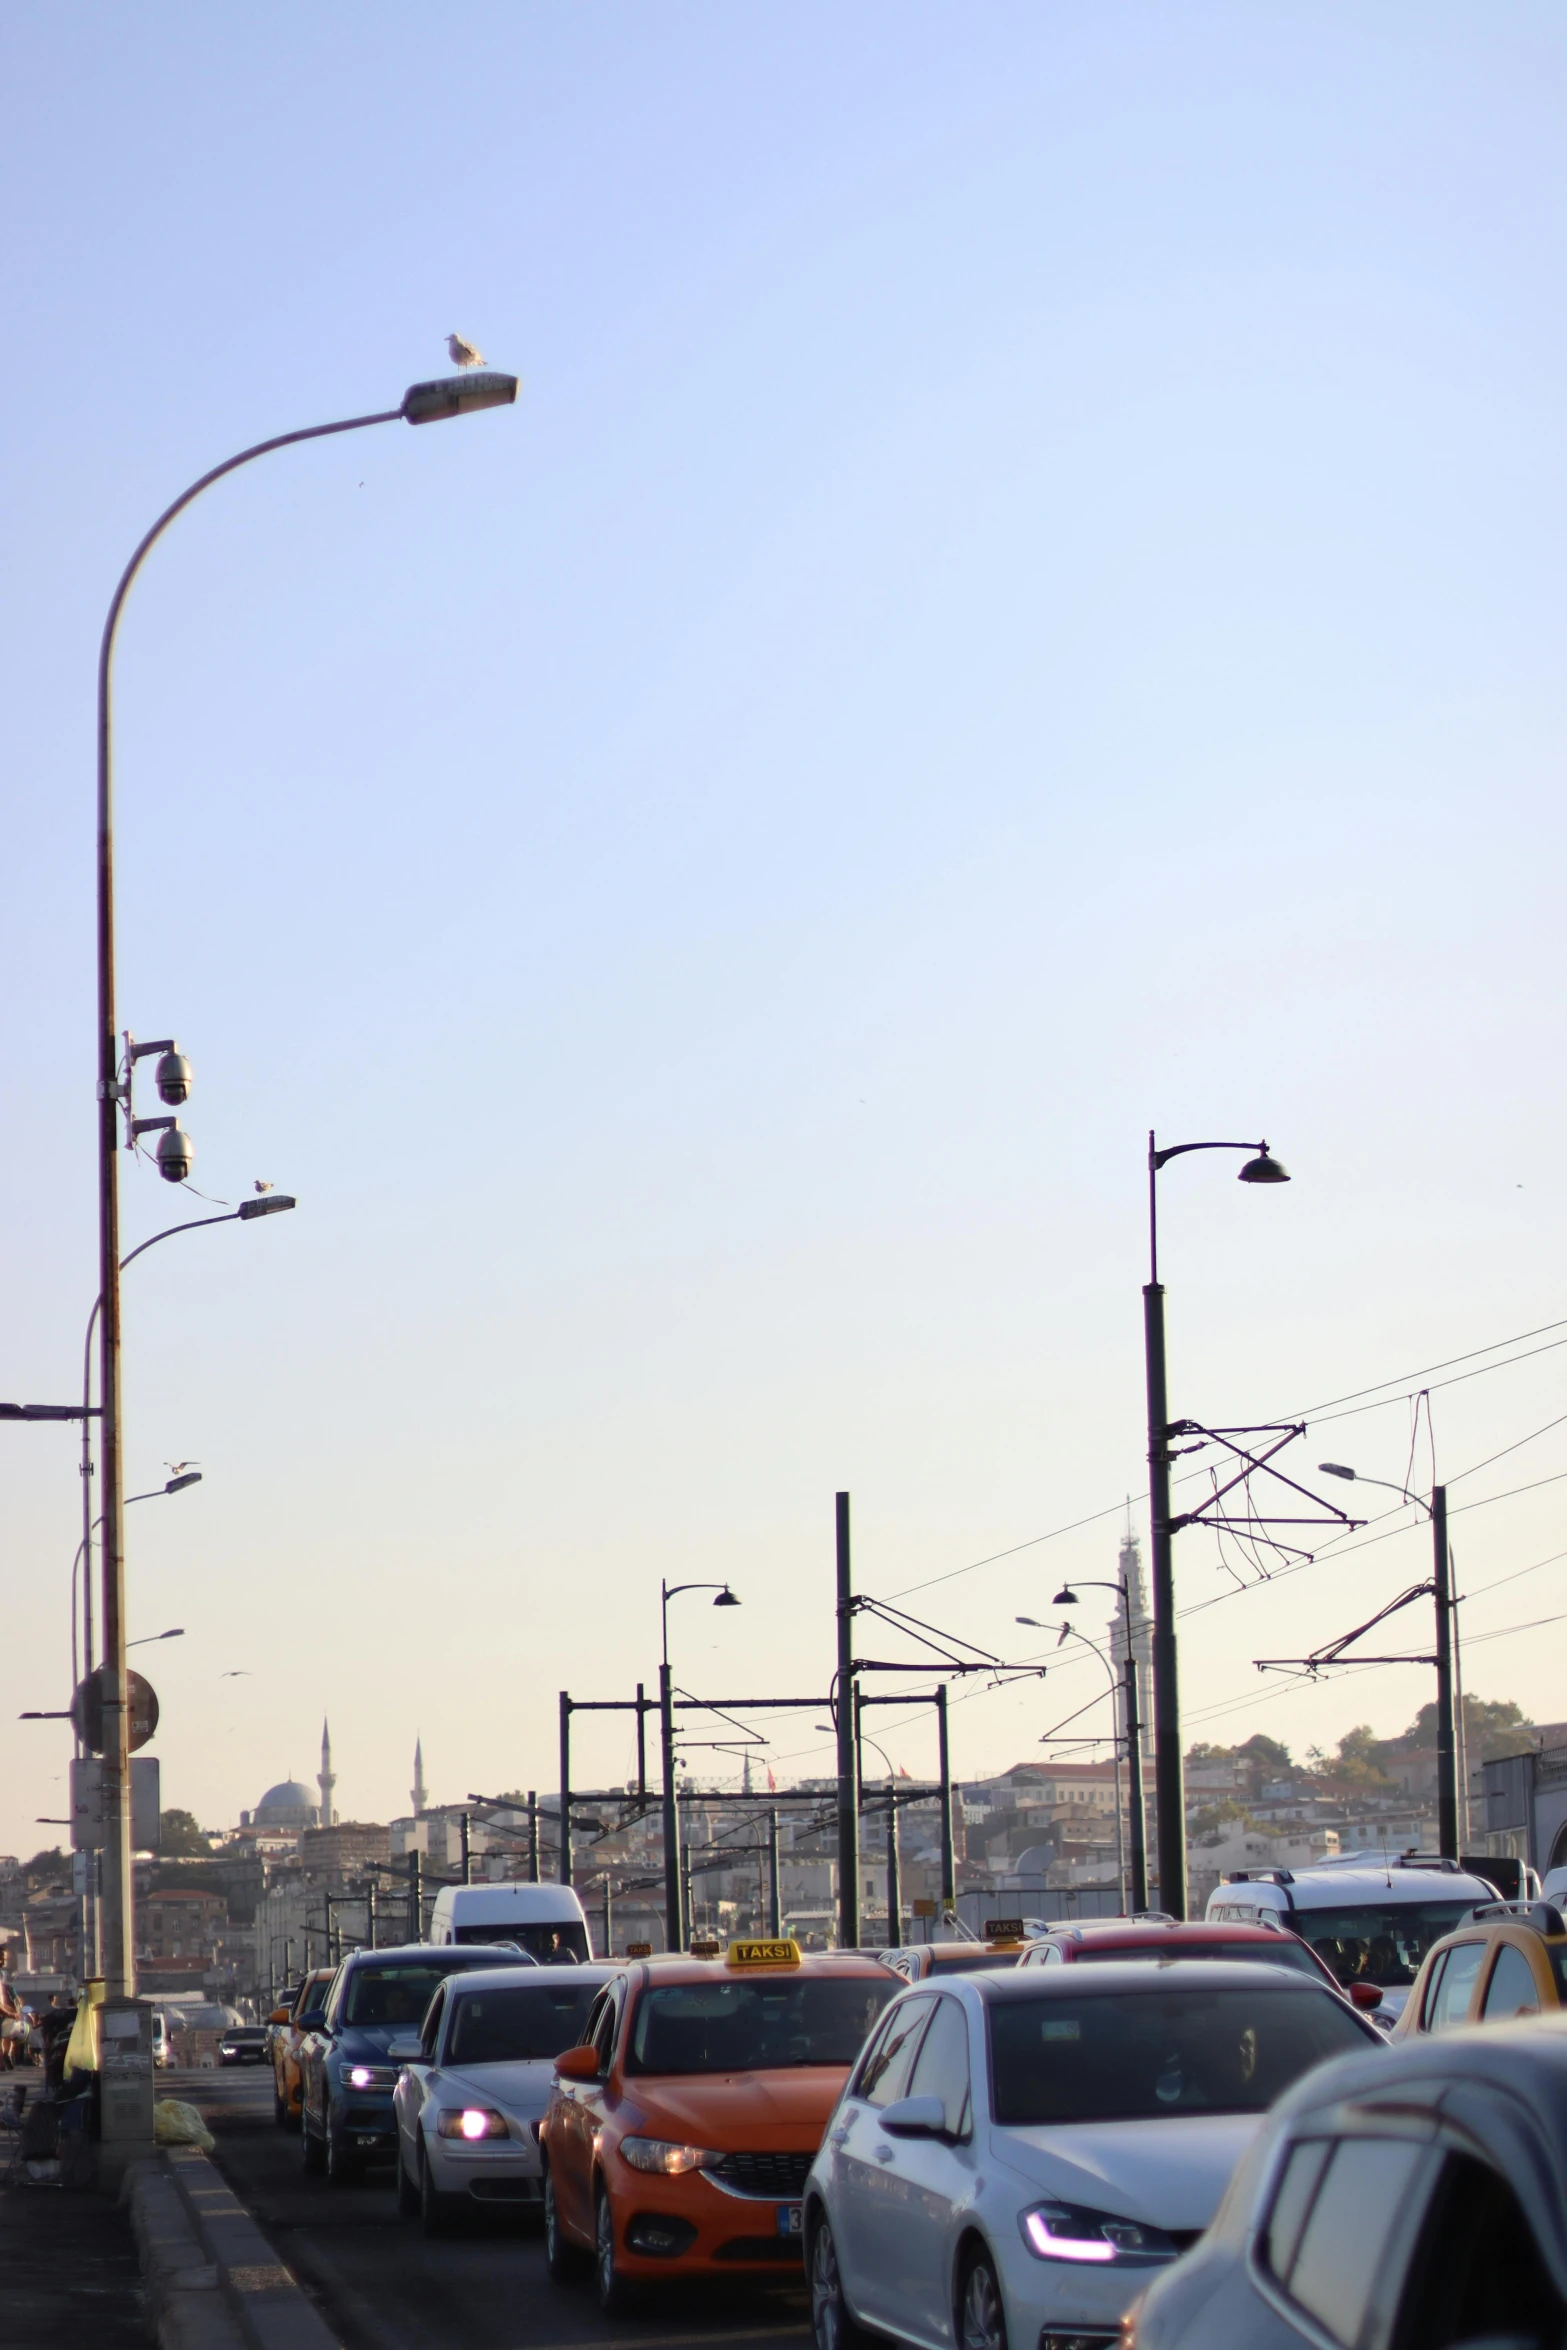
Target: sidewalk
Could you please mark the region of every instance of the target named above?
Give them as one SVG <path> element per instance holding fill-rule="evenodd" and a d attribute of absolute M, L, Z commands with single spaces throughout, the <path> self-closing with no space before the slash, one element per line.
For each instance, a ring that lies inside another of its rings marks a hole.
<path fill-rule="evenodd" d="M 0 2341 L 16 2350 L 148 2350 L 144 2296 L 129 2212 L 97 2192 L 41 2187 L 0 2188 Z"/>

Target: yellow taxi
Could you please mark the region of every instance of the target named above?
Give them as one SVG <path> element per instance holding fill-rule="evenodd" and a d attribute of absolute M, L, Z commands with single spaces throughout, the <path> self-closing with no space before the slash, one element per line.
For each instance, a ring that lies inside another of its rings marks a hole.
<path fill-rule="evenodd" d="M 803 1955 L 793 1940 L 736 1942 L 710 1958 L 679 1954 L 633 1961 L 596 1998 L 579 2044 L 556 2059 L 555 2082 L 540 2130 L 546 2251 L 551 2277 L 561 2282 L 591 2268 L 605 2314 L 623 2313 L 645 2284 L 702 2276 L 798 2279 L 801 2272 L 802 2187 L 846 2078 L 875 2020 L 903 1983 L 871 1954 L 850 1951 Z"/>
<path fill-rule="evenodd" d="M 1567 2007 L 1567 1921 L 1553 1902 L 1491 1903 L 1476 1908 L 1462 1925 L 1433 1944 L 1425 1958 L 1390 2037 L 1399 2041 L 1472 2023 L 1507 2021 Z"/>
<path fill-rule="evenodd" d="M 270 2053 L 274 2078 L 274 2116 L 279 2127 L 294 2130 L 300 2129 L 302 2076 L 298 2053 L 307 2028 L 302 2019 L 317 2016 L 325 2006 L 327 1992 L 336 1970 L 328 1966 L 305 1974 L 291 2005 L 273 2010 L 268 2020 L 272 2028 Z"/>
<path fill-rule="evenodd" d="M 965 1939 L 909 1945 L 882 1952 L 882 1961 L 908 1983 L 944 1979 L 949 1975 L 1011 1968 L 1019 1965 L 1028 1946 L 1023 1920 L 995 1920 L 986 1924 L 984 1941 Z"/>

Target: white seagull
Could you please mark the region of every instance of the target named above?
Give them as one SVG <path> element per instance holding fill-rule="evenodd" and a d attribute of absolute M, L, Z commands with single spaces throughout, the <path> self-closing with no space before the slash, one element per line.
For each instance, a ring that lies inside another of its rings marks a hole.
<path fill-rule="evenodd" d="M 457 366 L 464 369 L 484 366 L 486 362 L 481 351 L 454 331 L 447 337 L 447 346 L 451 360 Z"/>
<path fill-rule="evenodd" d="M 253 1188 L 258 1195 L 263 1195 L 276 1187 L 273 1180 L 259 1179 L 254 1179 Z"/>

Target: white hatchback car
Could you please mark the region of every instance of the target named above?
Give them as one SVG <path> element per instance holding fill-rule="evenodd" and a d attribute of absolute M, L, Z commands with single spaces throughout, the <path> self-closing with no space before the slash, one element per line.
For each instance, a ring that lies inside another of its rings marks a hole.
<path fill-rule="evenodd" d="M 890 2005 L 852 2072 L 805 2186 L 803 2221 L 816 2350 L 850 2350 L 861 2325 L 931 2350 L 1085 2350 L 1117 2342 L 1121 2315 L 1156 2271 L 1192 2244 L 1211 2222 L 1232 2172 L 1273 2100 L 1318 2061 L 1387 2043 L 1330 1989 L 1280 1967 L 1220 1961 L 1136 1961 L 953 1977 L 938 1988 L 913 1987 Z"/>
<path fill-rule="evenodd" d="M 417 2040 L 393 2041 L 387 2055 L 401 2066 L 393 2097 L 398 2153 L 398 2207 L 403 2216 L 421 2215 L 427 2233 L 441 2233 L 466 2211 L 492 2205 L 541 2208 L 542 2171 L 536 2126 L 549 2100 L 556 2056 L 579 2041 L 589 2008 L 601 1986 L 623 1970 L 608 1964 L 539 1966 L 527 1961 L 514 1967 L 476 1969 L 448 1977 L 435 1992 Z"/>

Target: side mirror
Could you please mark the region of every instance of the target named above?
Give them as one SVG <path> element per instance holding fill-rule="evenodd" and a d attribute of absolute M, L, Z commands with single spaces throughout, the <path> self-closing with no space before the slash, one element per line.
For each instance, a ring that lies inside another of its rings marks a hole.
<path fill-rule="evenodd" d="M 560 2052 L 555 2061 L 556 2076 L 561 2080 L 588 2082 L 600 2078 L 600 2065 L 598 2051 L 592 2044 L 580 2044 Z"/>
<path fill-rule="evenodd" d="M 396 2064 L 409 2064 L 421 2061 L 424 2053 L 422 2042 L 418 2037 L 397 2038 L 390 2042 L 386 2051 L 387 2061 Z"/>
<path fill-rule="evenodd" d="M 315 2009 L 306 2012 L 295 2019 L 295 2028 L 302 2032 L 320 2032 L 325 2028 L 325 2009 Z"/>
<path fill-rule="evenodd" d="M 945 2109 L 942 2099 L 925 2095 L 902 2098 L 884 2108 L 878 2118 L 879 2126 L 890 2135 L 908 2138 L 947 2137 Z"/>
<path fill-rule="evenodd" d="M 1355 1981 L 1349 1987 L 1349 1997 L 1352 2004 L 1358 2010 L 1371 2011 L 1381 2007 L 1383 2000 L 1383 1993 L 1380 1987 L 1363 1981 Z"/>
<path fill-rule="evenodd" d="M 287 2024 L 290 2018 L 290 2010 L 286 2007 L 281 2007 L 271 2011 L 267 2021 L 274 2026 Z"/>

